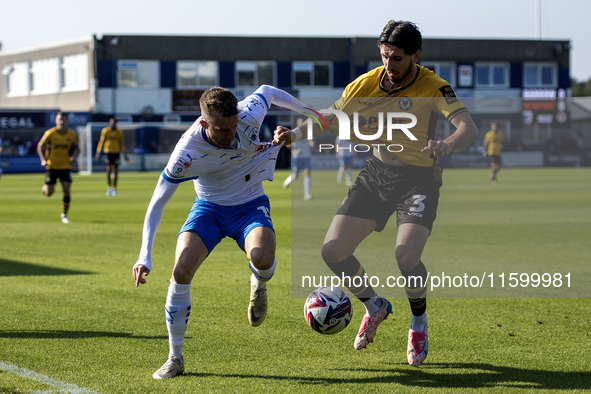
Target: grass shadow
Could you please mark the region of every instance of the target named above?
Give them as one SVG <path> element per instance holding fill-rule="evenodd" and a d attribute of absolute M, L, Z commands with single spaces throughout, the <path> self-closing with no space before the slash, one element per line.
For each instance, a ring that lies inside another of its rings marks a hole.
<path fill-rule="evenodd" d="M 5 259 L 0 258 L 0 277 L 5 276 L 45 276 L 68 275 L 82 275 L 93 274 L 93 272 L 76 270 L 66 269 L 57 267 L 53 267 Z"/>
<path fill-rule="evenodd" d="M 382 374 L 387 381 L 394 381 L 401 385 L 428 388 L 436 388 L 443 387 L 457 389 L 477 389 L 498 387 L 515 388 L 549 390 L 580 390 L 591 389 L 591 371 L 557 371 L 532 369 L 473 362 L 475 363 L 430 363 L 417 368 L 404 364 L 400 364 L 390 369 L 375 369 L 370 371 Z M 377 376 L 376 381 L 382 380 Z"/>
<path fill-rule="evenodd" d="M 106 337 L 107 338 L 119 338 L 142 339 L 149 339 L 168 340 L 168 335 L 152 336 L 135 335 L 132 333 L 119 332 L 99 331 L 86 331 L 64 330 L 31 330 L 27 331 L 21 330 L 0 330 L 0 338 L 36 339 L 73 339 L 96 338 Z"/>
<path fill-rule="evenodd" d="M 383 383 L 391 383 L 409 387 L 426 388 L 477 389 L 505 388 L 510 389 L 518 388 L 536 390 L 591 390 L 591 371 L 556 371 L 521 368 L 493 365 L 484 363 L 435 363 L 422 366 L 418 368 L 404 364 L 396 365 L 389 369 L 340 370 L 360 374 L 372 373 L 371 377 L 355 378 L 338 378 L 282 375 L 205 373 L 191 372 L 185 373 L 183 377 L 202 377 L 269 379 L 284 381 L 291 381 L 307 385 L 319 385 L 324 386 L 346 384 L 359 384 L 361 388 L 368 384 Z"/>

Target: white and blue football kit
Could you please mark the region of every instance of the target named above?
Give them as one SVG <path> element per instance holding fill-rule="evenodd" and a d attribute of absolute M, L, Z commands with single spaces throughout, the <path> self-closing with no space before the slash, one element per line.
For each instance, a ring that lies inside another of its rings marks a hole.
<path fill-rule="evenodd" d="M 165 207 L 181 182 L 192 180 L 197 195 L 193 207 L 181 232 L 192 230 L 196 232 L 205 243 L 210 253 L 217 244 L 227 235 L 235 239 L 241 248 L 249 231 L 258 226 L 265 226 L 273 229 L 271 220 L 269 203 L 264 191 L 262 181 L 273 179 L 277 156 L 282 145 L 274 146 L 269 142 L 260 142 L 259 131 L 262 123 L 272 104 L 309 116 L 313 111 L 288 93 L 268 85 L 263 85 L 252 94 L 238 103 L 239 121 L 233 146 L 225 148 L 216 145 L 208 139 L 199 117 L 180 139 L 159 179 L 146 214 L 143 232 L 142 244 L 138 263 L 152 270 L 151 257 L 155 235 Z M 241 210 L 248 213 L 246 220 L 220 220 L 220 218 L 236 217 Z"/>
<path fill-rule="evenodd" d="M 169 336 L 169 358 L 152 376 L 156 379 L 170 378 L 184 373 L 183 343 L 191 309 L 190 282 L 193 278 L 194 271 L 203 260 L 205 250 L 200 242 L 189 247 L 185 242 L 195 242 L 194 232 L 203 242 L 209 254 L 224 237 L 231 236 L 247 254 L 251 271 L 248 316 L 249 324 L 254 327 L 261 325 L 267 313 L 267 297 L 266 284 L 274 274 L 276 263 L 274 257 L 275 245 L 269 245 L 274 255 L 252 254 L 252 248 L 246 252 L 244 243 L 250 231 L 261 226 L 273 229 L 270 212 L 269 202 L 262 185 L 263 180 L 273 180 L 277 155 L 281 146 L 274 146 L 259 139 L 259 131 L 264 118 L 273 104 L 309 116 L 319 115 L 285 92 L 264 84 L 254 93 L 238 103 L 238 125 L 232 115 L 232 129 L 224 123 L 223 133 L 236 128 L 235 135 L 223 141 L 229 143 L 229 147 L 221 147 L 208 138 L 204 120 L 200 117 L 181 137 L 157 183 L 145 217 L 139 258 L 133 269 L 136 286 L 146 281 L 141 279 L 152 270 L 151 255 L 155 237 L 164 209 L 181 182 L 192 180 L 197 196 L 179 237 L 175 266 L 168 290 L 165 307 L 166 324 Z"/>

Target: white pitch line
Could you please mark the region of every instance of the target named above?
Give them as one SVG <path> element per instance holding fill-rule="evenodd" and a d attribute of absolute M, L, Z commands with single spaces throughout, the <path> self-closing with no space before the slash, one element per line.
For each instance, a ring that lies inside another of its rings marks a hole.
<path fill-rule="evenodd" d="M 36 381 L 38 382 L 52 387 L 63 392 L 74 394 L 98 394 L 100 393 L 65 382 L 60 381 L 47 376 L 28 369 L 22 368 L 10 363 L 0 361 L 0 369 L 4 370 L 19 376 Z"/>

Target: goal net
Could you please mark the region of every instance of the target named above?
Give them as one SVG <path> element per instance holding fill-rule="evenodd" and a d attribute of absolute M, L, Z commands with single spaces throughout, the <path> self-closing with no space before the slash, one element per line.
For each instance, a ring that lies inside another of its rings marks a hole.
<path fill-rule="evenodd" d="M 181 136 L 190 126 L 190 123 L 126 123 L 118 122 L 117 127 L 123 131 L 125 148 L 129 158 L 129 162 L 120 160 L 120 170 L 134 170 L 139 171 L 152 169 L 146 167 L 146 163 L 143 159 L 145 154 L 156 154 L 160 153 L 168 157 Z M 80 154 L 78 160 L 78 174 L 83 175 L 88 175 L 98 171 L 104 171 L 104 153 L 102 159 L 96 159 L 96 152 L 102 129 L 108 126 L 108 122 L 92 122 L 82 126 L 78 126 L 77 131 L 79 140 Z"/>

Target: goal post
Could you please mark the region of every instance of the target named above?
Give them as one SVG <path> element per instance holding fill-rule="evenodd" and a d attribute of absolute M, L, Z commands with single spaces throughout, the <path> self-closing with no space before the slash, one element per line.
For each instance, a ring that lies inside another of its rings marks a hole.
<path fill-rule="evenodd" d="M 92 133 L 92 123 L 88 123 L 84 126 L 78 126 L 77 129 L 79 144 L 80 153 L 78 159 L 78 174 L 83 175 L 91 175 L 93 171 L 93 167 L 92 162 L 93 158 Z"/>

